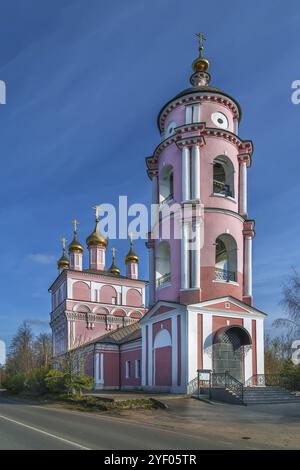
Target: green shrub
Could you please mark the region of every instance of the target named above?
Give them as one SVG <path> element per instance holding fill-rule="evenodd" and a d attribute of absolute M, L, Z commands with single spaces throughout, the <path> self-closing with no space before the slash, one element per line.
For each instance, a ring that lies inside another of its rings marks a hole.
<path fill-rule="evenodd" d="M 44 394 L 48 391 L 45 379 L 48 372 L 48 368 L 44 368 L 42 367 L 40 368 L 36 368 L 26 375 L 25 383 L 25 387 L 29 392 L 39 394 Z"/>
<path fill-rule="evenodd" d="M 45 383 L 47 390 L 51 393 L 56 394 L 60 394 L 65 392 L 66 391 L 65 380 L 65 375 L 63 371 L 53 369 L 48 372 L 45 377 Z"/>
<path fill-rule="evenodd" d="M 17 373 L 15 374 L 6 376 L 2 384 L 3 387 L 8 391 L 13 394 L 21 393 L 25 388 L 25 376 L 22 374 Z"/>

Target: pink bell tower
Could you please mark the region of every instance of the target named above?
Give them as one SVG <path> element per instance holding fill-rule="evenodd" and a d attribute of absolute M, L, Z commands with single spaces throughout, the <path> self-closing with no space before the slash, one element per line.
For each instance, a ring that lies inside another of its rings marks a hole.
<path fill-rule="evenodd" d="M 167 205 L 171 209 L 173 204 L 190 207 L 190 216 L 184 222 L 181 241 L 175 238 L 154 240 L 149 239 L 148 243 L 150 262 L 150 304 L 160 300 L 166 300 L 188 304 L 228 295 L 232 296 L 248 304 L 252 305 L 252 240 L 254 236 L 254 221 L 249 219 L 247 213 L 247 170 L 251 163 L 252 141 L 242 140 L 238 134 L 238 127 L 241 116 L 241 110 L 237 101 L 221 90 L 210 86 L 209 61 L 203 57 L 203 38 L 200 34 L 199 57 L 192 63 L 193 72 L 190 79 L 192 87 L 180 93 L 163 107 L 158 116 L 158 125 L 161 136 L 161 141 L 156 148 L 153 156 L 147 158 L 148 175 L 152 181 L 152 203 L 157 204 L 162 212 Z M 194 236 L 197 241 L 196 249 L 190 249 L 190 239 Z M 159 233 L 163 231 L 164 217 L 160 217 L 158 224 Z"/>
<path fill-rule="evenodd" d="M 242 139 L 239 135 L 239 124 L 241 117 L 241 109 L 239 103 L 227 93 L 210 85 L 209 62 L 203 55 L 203 35 L 199 34 L 199 54 L 192 64 L 191 86 L 178 94 L 164 105 L 158 115 L 157 122 L 161 138 L 152 156 L 146 158 L 147 172 L 152 182 L 152 202 L 159 210 L 152 225 L 147 244 L 149 251 L 149 311 L 141 321 L 142 331 L 142 359 L 144 366 L 142 385 L 148 390 L 160 390 L 187 393 L 197 381 L 197 371 L 204 370 L 224 376 L 228 373 L 241 384 L 257 384 L 257 375 L 264 374 L 264 319 L 266 314 L 252 306 L 252 242 L 254 235 L 254 221 L 248 218 L 247 201 L 247 171 L 251 164 L 253 147 L 251 141 Z"/>

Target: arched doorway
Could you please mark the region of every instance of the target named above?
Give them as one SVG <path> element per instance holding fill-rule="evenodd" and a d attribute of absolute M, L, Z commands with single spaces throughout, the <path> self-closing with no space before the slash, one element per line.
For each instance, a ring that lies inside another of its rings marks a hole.
<path fill-rule="evenodd" d="M 218 330 L 214 335 L 213 344 L 213 368 L 215 373 L 224 373 L 227 371 L 238 380 L 242 382 L 244 381 L 244 358 L 245 348 L 252 344 L 251 338 L 247 330 L 241 326 L 233 325 Z"/>

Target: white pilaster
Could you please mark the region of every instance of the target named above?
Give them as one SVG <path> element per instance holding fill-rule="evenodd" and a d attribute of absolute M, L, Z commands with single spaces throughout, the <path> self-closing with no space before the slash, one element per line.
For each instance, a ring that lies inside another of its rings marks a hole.
<path fill-rule="evenodd" d="M 248 296 L 251 297 L 252 295 L 252 237 L 247 235 L 246 234 L 244 241 L 244 296 Z"/>
<path fill-rule="evenodd" d="M 142 386 L 145 386 L 146 384 L 146 326 L 144 325 L 141 327 L 142 337 L 142 378 L 141 376 L 142 382 Z"/>
<path fill-rule="evenodd" d="M 241 163 L 240 161 L 239 174 L 240 183 L 239 188 L 239 195 L 240 207 L 239 211 L 243 216 L 247 216 L 247 165 L 246 161 L 242 161 Z"/>
<path fill-rule="evenodd" d="M 183 147 L 182 152 L 182 201 L 186 201 L 190 200 L 190 149 L 187 147 Z"/>
<path fill-rule="evenodd" d="M 100 383 L 100 377 L 99 373 L 100 363 L 100 354 L 97 352 L 95 355 L 95 362 L 94 366 L 95 370 L 95 383 L 96 385 Z"/>
<path fill-rule="evenodd" d="M 177 387 L 178 375 L 178 341 L 177 320 L 177 316 L 173 314 L 172 321 L 172 385 L 173 387 Z"/>
<path fill-rule="evenodd" d="M 155 282 L 155 257 L 154 248 L 152 247 L 150 248 L 149 249 L 149 305 L 153 305 L 155 301 L 155 291 L 156 287 Z"/>
<path fill-rule="evenodd" d="M 206 369 L 212 369 L 212 340 L 213 342 L 212 333 L 212 315 L 207 314 L 203 314 L 203 368 Z"/>
<path fill-rule="evenodd" d="M 256 319 L 256 340 L 257 362 L 257 374 L 264 374 L 264 320 L 262 319 Z"/>
<path fill-rule="evenodd" d="M 195 312 L 187 311 L 188 337 L 188 383 L 196 377 L 197 373 L 197 367 L 198 347 L 198 343 L 197 339 L 198 335 L 197 328 L 197 313 Z"/>
<path fill-rule="evenodd" d="M 198 145 L 193 145 L 192 150 L 192 199 L 200 199 L 200 146 Z"/>
<path fill-rule="evenodd" d="M 200 249 L 201 245 L 200 234 L 200 224 L 198 221 L 193 227 L 193 229 L 195 240 L 193 243 L 192 258 L 192 287 L 195 288 L 199 289 L 200 287 Z"/>
<path fill-rule="evenodd" d="M 253 344 L 252 347 L 248 349 L 245 355 L 244 361 L 245 375 L 245 381 L 247 381 L 253 374 L 252 353 Z M 251 338 L 252 338 L 252 319 L 250 318 L 244 318 L 243 323 L 244 328 L 247 330 Z"/>
<path fill-rule="evenodd" d="M 190 251 L 188 250 L 189 246 L 189 223 L 184 223 L 182 229 L 183 230 L 181 242 L 181 288 L 184 289 L 188 289 L 190 286 L 190 278 L 189 259 Z"/>
<path fill-rule="evenodd" d="M 152 329 L 152 325 L 150 322 L 148 329 L 148 377 L 149 377 L 148 381 L 148 385 L 151 386 L 154 384 L 153 375 L 153 352 Z"/>

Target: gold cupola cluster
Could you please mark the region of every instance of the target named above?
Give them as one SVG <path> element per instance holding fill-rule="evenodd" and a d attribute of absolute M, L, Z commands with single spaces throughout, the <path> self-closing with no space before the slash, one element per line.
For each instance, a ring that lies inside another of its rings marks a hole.
<path fill-rule="evenodd" d="M 120 268 L 116 265 L 116 249 L 112 247 L 112 263 L 108 270 L 105 270 L 105 254 L 108 243 L 108 239 L 101 233 L 99 223 L 99 205 L 93 209 L 95 209 L 95 227 L 92 233 L 87 237 L 86 242 L 89 252 L 90 262 L 88 271 L 92 272 L 107 273 L 114 276 L 120 276 L 121 274 Z M 57 265 L 60 272 L 66 269 L 81 271 L 83 270 L 83 256 L 84 248 L 78 239 L 77 230 L 79 222 L 75 218 L 72 222 L 74 227 L 73 232 L 73 238 L 68 247 L 69 258 L 66 252 L 66 239 L 62 238 L 63 250 L 62 257 L 58 260 Z M 138 273 L 138 268 L 137 264 L 139 260 L 138 256 L 134 252 L 132 235 L 130 237 L 130 249 L 125 257 L 126 273 L 126 277 L 133 277 L 132 273 Z"/>

